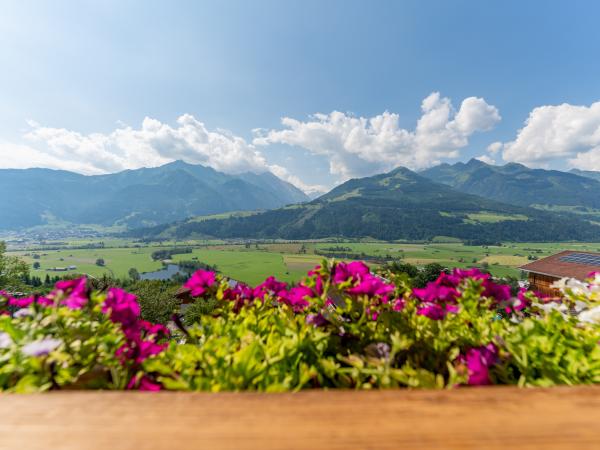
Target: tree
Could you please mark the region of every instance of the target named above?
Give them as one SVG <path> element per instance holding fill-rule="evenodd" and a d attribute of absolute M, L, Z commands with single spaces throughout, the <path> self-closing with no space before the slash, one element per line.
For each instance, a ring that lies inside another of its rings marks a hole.
<path fill-rule="evenodd" d="M 139 271 L 135 268 L 130 268 L 128 272 L 129 277 L 134 281 L 136 281 L 140 280 L 140 276 Z"/>
<path fill-rule="evenodd" d="M 24 284 L 21 281 L 29 276 L 29 265 L 17 257 L 6 256 L 6 245 L 4 242 L 0 242 L 0 289 L 10 290 L 17 289 Z"/>
<path fill-rule="evenodd" d="M 32 267 L 37 270 L 38 269 L 41 267 L 40 263 L 37 261 L 33 263 Z"/>
<path fill-rule="evenodd" d="M 169 282 L 165 282 L 160 280 L 141 280 L 128 287 L 129 291 L 137 296 L 141 311 L 141 317 L 145 320 L 154 323 L 166 324 L 175 312 L 179 304 L 179 300 L 175 296 L 179 287 Z"/>
<path fill-rule="evenodd" d="M 103 258 L 98 258 L 95 263 L 96 265 L 101 267 L 105 266 L 105 262 Z"/>

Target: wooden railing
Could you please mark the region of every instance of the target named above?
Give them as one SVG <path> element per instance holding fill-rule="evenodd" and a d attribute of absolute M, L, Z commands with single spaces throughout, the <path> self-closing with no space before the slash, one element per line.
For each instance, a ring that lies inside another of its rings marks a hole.
<path fill-rule="evenodd" d="M 419 449 L 600 449 L 600 387 L 525 389 L 498 388 L 467 388 L 450 391 L 382 391 L 374 392 L 326 391 L 308 391 L 295 394 L 224 393 L 220 394 L 162 393 L 67 392 L 27 395 L 0 395 L 0 448 L 13 450 L 128 449 L 142 450 L 243 449 Z"/>

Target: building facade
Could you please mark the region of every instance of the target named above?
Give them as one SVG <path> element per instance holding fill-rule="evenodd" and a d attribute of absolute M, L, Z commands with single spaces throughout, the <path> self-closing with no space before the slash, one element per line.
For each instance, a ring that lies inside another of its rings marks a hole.
<path fill-rule="evenodd" d="M 582 281 L 589 277 L 589 275 L 595 272 L 600 272 L 600 253 L 577 251 L 564 251 L 557 254 L 531 262 L 519 268 L 528 273 L 528 279 L 531 289 L 546 295 L 555 296 L 559 296 L 560 292 L 551 286 L 557 281 L 563 278 L 574 278 Z"/>

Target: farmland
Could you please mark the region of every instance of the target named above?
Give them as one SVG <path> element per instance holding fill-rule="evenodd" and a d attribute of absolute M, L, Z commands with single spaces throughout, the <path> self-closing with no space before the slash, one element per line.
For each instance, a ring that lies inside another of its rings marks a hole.
<path fill-rule="evenodd" d="M 100 245 L 99 241 L 46 242 L 43 247 L 39 246 L 12 250 L 10 254 L 22 257 L 28 264 L 39 263 L 41 268 L 31 270 L 32 275 L 41 277 L 65 274 L 83 273 L 95 276 L 106 274 L 121 278 L 127 277 L 129 269 L 135 268 L 140 272 L 158 271 L 162 266 L 161 261 L 154 261 L 150 255 L 156 250 L 181 246 L 192 246 L 192 253 L 174 255 L 173 261 L 194 260 L 215 266 L 225 275 L 250 283 L 257 283 L 271 274 L 285 281 L 297 280 L 324 257 L 335 255 L 340 259 L 362 259 L 375 266 L 387 259 L 398 259 L 420 266 L 432 263 L 439 263 L 447 267 L 485 267 L 495 276 L 520 276 L 520 271 L 516 268 L 534 258 L 540 258 L 565 249 L 600 251 L 600 243 L 506 243 L 500 246 L 468 246 L 461 243 L 419 243 L 355 242 L 273 242 L 229 243 L 221 241 L 196 241 L 152 243 L 145 244 L 120 239 L 102 241 L 103 248 L 80 248 Z M 52 268 L 77 266 L 65 272 L 53 272 Z M 104 259 L 104 266 L 95 265 L 98 259 Z"/>

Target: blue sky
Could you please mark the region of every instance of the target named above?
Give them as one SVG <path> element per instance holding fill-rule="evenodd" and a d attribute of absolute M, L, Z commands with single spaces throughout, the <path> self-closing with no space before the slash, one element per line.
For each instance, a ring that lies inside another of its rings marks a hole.
<path fill-rule="evenodd" d="M 0 18 L 0 151 L 4 167 L 46 166 L 96 174 L 179 159 L 207 164 L 223 171 L 270 170 L 308 190 L 326 188 L 349 177 L 369 175 L 400 164 L 419 169 L 433 163 L 481 157 L 500 163 L 515 161 L 538 167 L 600 169 L 600 104 L 600 35 L 600 3 L 589 1 L 204 1 L 5 1 Z M 428 98 L 429 115 L 421 103 Z"/>

